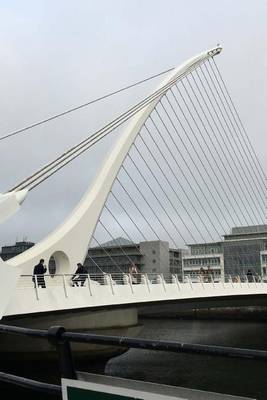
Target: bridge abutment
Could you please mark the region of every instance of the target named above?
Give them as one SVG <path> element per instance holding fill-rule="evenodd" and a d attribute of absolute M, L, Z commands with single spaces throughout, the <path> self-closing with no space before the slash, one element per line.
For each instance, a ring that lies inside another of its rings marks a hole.
<path fill-rule="evenodd" d="M 59 325 L 70 331 L 77 332 L 95 333 L 99 334 L 120 336 L 131 336 L 135 337 L 141 330 L 141 326 L 138 322 L 138 313 L 136 308 L 124 308 L 120 309 L 84 310 L 68 310 L 52 313 L 42 313 L 25 316 L 20 316 L 4 317 L 1 321 L 3 324 L 35 329 L 47 329 L 54 325 Z M 47 360 L 53 359 L 57 356 L 54 347 L 47 341 L 35 339 L 24 336 L 17 336 L 16 341 L 12 335 L 6 335 L 1 335 L 0 352 L 2 359 L 22 359 L 36 360 L 40 359 Z M 126 350 L 120 347 L 89 344 L 83 344 L 73 343 L 72 348 L 74 356 L 77 360 L 85 359 L 90 361 L 93 365 L 102 368 L 109 359 L 126 351 Z"/>

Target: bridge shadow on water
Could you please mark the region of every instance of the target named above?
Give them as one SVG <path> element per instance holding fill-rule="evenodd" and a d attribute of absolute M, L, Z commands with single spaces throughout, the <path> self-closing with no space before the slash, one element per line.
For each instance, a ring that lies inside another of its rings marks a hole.
<path fill-rule="evenodd" d="M 131 349 L 125 353 L 109 360 L 105 366 L 104 360 L 95 363 L 87 358 L 75 358 L 75 365 L 77 370 L 99 373 L 126 378 L 179 386 L 255 398 L 260 400 L 267 399 L 267 382 L 266 378 L 267 362 L 247 359 L 241 359 L 182 353 L 178 354 L 147 350 Z M 263 350 L 267 350 L 267 322 L 253 321 L 197 320 L 167 319 L 143 319 L 143 330 L 138 334 L 141 338 L 236 347 Z M 1 357 L 1 370 L 7 372 L 42 381 L 58 384 L 60 380 L 57 360 L 46 360 L 30 361 L 26 359 L 7 361 Z M 24 395 L 28 400 L 39 398 L 40 400 L 57 397 L 1 383 L 0 394 L 13 398 Z"/>

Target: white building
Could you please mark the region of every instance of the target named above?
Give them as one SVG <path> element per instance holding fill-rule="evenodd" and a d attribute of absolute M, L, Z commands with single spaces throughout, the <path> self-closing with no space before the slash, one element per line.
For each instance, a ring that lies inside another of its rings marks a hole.
<path fill-rule="evenodd" d="M 99 272 L 99 268 L 106 273 L 114 273 L 119 271 L 128 272 L 132 263 L 136 265 L 142 273 L 162 274 L 167 275 L 171 273 L 181 275 L 182 273 L 182 260 L 185 250 L 183 249 L 170 249 L 168 242 L 159 240 L 149 241 L 145 241 L 138 243 L 134 243 L 124 238 L 117 238 L 117 239 L 104 243 L 100 246 L 89 248 L 85 263 L 90 273 L 95 273 Z"/>
<path fill-rule="evenodd" d="M 224 259 L 222 247 L 222 242 L 212 242 L 214 243 L 196 244 L 189 244 L 190 254 L 183 257 L 182 266 L 183 277 L 189 276 L 197 279 L 201 272 L 208 274 L 213 276 L 214 280 L 220 280 L 220 278 L 224 276 Z"/>

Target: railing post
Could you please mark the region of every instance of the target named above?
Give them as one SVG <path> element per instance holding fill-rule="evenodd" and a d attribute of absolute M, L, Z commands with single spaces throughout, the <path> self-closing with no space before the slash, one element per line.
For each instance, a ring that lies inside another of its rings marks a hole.
<path fill-rule="evenodd" d="M 66 285 L 65 275 L 64 274 L 62 275 L 63 281 L 63 286 L 66 299 L 68 297 Z"/>
<path fill-rule="evenodd" d="M 202 276 L 200 275 L 198 275 L 199 281 L 201 284 L 204 291 L 204 286 Z"/>
<path fill-rule="evenodd" d="M 161 279 L 164 290 L 166 292 L 165 280 L 163 274 L 160 274 Z"/>
<path fill-rule="evenodd" d="M 229 277 L 231 284 L 231 286 L 234 287 L 232 277 L 230 274 L 230 279 Z"/>
<path fill-rule="evenodd" d="M 71 379 L 76 379 L 76 373 L 73 362 L 71 350 L 69 341 L 61 337 L 64 332 L 65 332 L 65 328 L 60 326 L 52 326 L 47 331 L 48 335 L 48 339 L 51 344 L 56 348 L 59 360 L 59 365 L 61 377 Z"/>
<path fill-rule="evenodd" d="M 178 290 L 179 292 L 181 290 L 179 280 L 177 273 L 176 275 L 174 275 L 176 283 Z"/>
<path fill-rule="evenodd" d="M 225 287 L 225 280 L 224 275 L 221 279 L 221 282 L 224 289 Z"/>
<path fill-rule="evenodd" d="M 87 274 L 88 285 L 88 289 L 90 294 L 91 297 L 92 295 L 91 284 L 90 280 L 90 276 L 91 275 Z"/>
<path fill-rule="evenodd" d="M 214 279 L 212 274 L 210 275 L 211 281 L 212 283 L 214 288 L 215 288 Z"/>
<path fill-rule="evenodd" d="M 257 283 L 255 279 L 255 278 L 254 274 L 252 277 L 255 284 L 255 287 L 257 287 Z"/>
<path fill-rule="evenodd" d="M 112 281 L 112 277 L 111 274 L 108 274 L 110 282 L 111 290 L 112 294 L 114 295 L 114 290 Z"/>
<path fill-rule="evenodd" d="M 35 291 L 36 295 L 36 299 L 39 300 L 38 285 L 37 276 L 36 275 L 32 276 L 34 277 Z"/>
<path fill-rule="evenodd" d="M 187 278 L 191 287 L 192 291 L 193 290 L 192 279 L 191 281 L 191 276 L 189 276 L 191 275 L 187 276 Z"/>
<path fill-rule="evenodd" d="M 147 283 L 148 292 L 150 292 L 149 282 L 148 278 L 147 273 L 143 274 L 145 275 L 146 285 Z"/>
<path fill-rule="evenodd" d="M 132 282 L 131 274 L 128 274 L 126 275 L 129 282 L 130 288 L 133 295 L 134 292 Z"/>

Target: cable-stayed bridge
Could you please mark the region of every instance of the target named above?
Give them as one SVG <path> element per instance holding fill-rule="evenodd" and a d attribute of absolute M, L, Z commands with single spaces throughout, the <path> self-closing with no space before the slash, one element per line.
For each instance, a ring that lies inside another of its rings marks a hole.
<path fill-rule="evenodd" d="M 138 274 L 138 283 L 134 283 L 131 275 L 102 244 L 108 240 L 114 241 L 128 260 L 128 266 L 134 264 L 131 256 L 125 253 L 117 238 L 122 236 L 133 243 L 151 240 L 166 240 L 172 249 L 184 247 L 189 243 L 207 243 L 220 240 L 222 235 L 234 226 L 260 225 L 265 223 L 266 201 L 266 179 L 265 174 L 234 104 L 215 59 L 221 52 L 221 47 L 216 47 L 200 54 L 166 73 L 163 81 L 157 89 L 106 125 L 83 140 L 11 188 L 0 198 L 0 219 L 5 220 L 16 212 L 29 193 L 72 161 L 89 150 L 94 151 L 96 144 L 112 134 L 117 136 L 115 144 L 87 192 L 69 217 L 53 232 L 29 250 L 0 265 L 3 290 L 2 315 L 12 315 L 79 308 L 89 308 L 189 300 L 224 298 L 265 297 L 267 287 L 266 283 L 253 277 L 251 281 L 225 276 L 216 282 L 211 275 L 206 282 L 200 275 L 197 282 L 175 275 L 158 273 Z M 100 246 L 106 254 L 114 270 L 105 275 L 96 260 L 92 259 L 97 273 L 87 275 L 84 287 L 70 287 L 70 278 L 78 262 L 83 262 L 89 247 Z M 47 285 L 45 290 L 32 283 L 32 270 L 42 257 L 48 266 L 51 259 L 55 262 L 55 274 L 46 277 Z M 3 136 L 4 140 L 38 124 Z"/>

